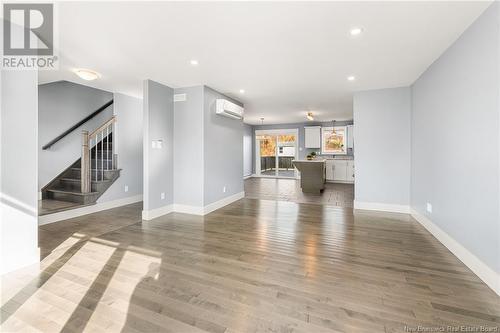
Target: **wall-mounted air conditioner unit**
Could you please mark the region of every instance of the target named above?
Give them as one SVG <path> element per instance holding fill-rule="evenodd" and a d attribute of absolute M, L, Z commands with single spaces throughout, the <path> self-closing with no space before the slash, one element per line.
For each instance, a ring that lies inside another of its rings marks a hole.
<path fill-rule="evenodd" d="M 243 119 L 243 115 L 244 111 L 243 107 L 224 99 L 217 99 L 216 102 L 216 114 L 236 119 Z"/>

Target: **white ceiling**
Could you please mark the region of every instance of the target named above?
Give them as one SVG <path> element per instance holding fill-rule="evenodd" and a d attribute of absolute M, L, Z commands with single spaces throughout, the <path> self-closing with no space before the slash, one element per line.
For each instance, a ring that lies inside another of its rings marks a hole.
<path fill-rule="evenodd" d="M 307 110 L 312 110 L 317 120 L 352 119 L 352 92 L 360 90 L 405 86 L 413 83 L 426 68 L 445 51 L 490 3 L 476 2 L 264 2 L 189 3 L 185 2 L 66 2 L 58 4 L 60 54 L 60 71 L 42 71 L 39 78 L 42 83 L 65 79 L 116 92 L 142 96 L 142 80 L 149 78 L 173 87 L 191 86 L 205 84 L 244 102 L 246 110 L 245 123 L 258 124 L 263 116 L 266 123 L 304 122 Z M 76 67 L 90 68 L 102 74 L 102 78 L 89 83 L 78 78 L 70 70 Z M 349 35 L 350 28 L 358 26 L 364 27 L 364 33 L 354 39 Z M 356 76 L 356 81 L 348 82 L 345 77 L 352 74 Z M 200 61 L 197 67 L 190 66 L 191 58 Z M 243 87 L 245 94 L 238 93 Z"/>

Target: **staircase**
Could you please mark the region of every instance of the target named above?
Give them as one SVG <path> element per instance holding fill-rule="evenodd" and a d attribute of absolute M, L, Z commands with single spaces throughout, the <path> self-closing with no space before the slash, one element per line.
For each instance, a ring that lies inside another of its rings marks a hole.
<path fill-rule="evenodd" d="M 61 173 L 42 189 L 42 205 L 56 207 L 50 211 L 46 211 L 41 215 L 68 209 L 94 204 L 97 200 L 118 178 L 121 170 L 116 167 L 116 163 L 117 157 L 114 153 L 113 144 L 113 133 L 115 118 L 113 117 L 96 130 L 90 134 L 86 130 L 82 131 L 82 157 L 76 161 Z"/>

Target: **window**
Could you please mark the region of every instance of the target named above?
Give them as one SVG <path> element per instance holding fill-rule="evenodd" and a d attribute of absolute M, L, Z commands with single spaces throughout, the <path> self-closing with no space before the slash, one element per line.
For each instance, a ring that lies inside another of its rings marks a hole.
<path fill-rule="evenodd" d="M 321 147 L 322 153 L 326 155 L 331 154 L 338 155 L 347 154 L 346 139 L 346 126 L 341 126 L 339 127 L 322 127 Z"/>

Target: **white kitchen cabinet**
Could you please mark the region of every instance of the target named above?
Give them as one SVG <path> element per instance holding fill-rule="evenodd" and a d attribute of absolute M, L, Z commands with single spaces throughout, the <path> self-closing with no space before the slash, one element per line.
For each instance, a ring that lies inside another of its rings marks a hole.
<path fill-rule="evenodd" d="M 354 182 L 354 160 L 340 160 L 330 159 L 326 161 L 325 167 L 326 169 L 326 173 L 325 177 L 327 181 L 333 182 L 352 183 Z"/>
<path fill-rule="evenodd" d="M 305 131 L 305 148 L 321 148 L 321 127 L 319 126 L 306 126 L 304 127 Z"/>
<path fill-rule="evenodd" d="M 352 125 L 348 125 L 347 128 L 347 148 L 349 149 L 353 149 L 354 147 L 354 126 Z"/>
<path fill-rule="evenodd" d="M 326 170 L 326 174 L 325 177 L 327 181 L 332 181 L 334 180 L 333 175 L 333 160 L 329 159 L 330 160 L 326 160 L 325 165 Z"/>
<path fill-rule="evenodd" d="M 346 181 L 347 179 L 347 161 L 345 160 L 334 160 L 333 167 L 334 165 L 333 172 L 333 177 L 334 181 Z"/>

